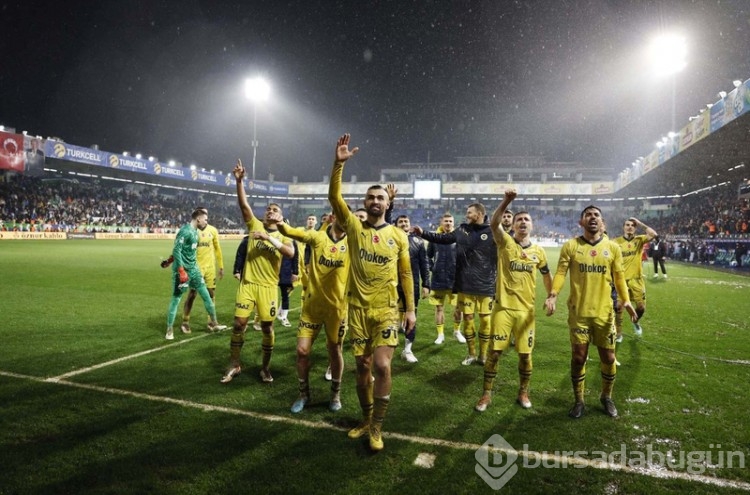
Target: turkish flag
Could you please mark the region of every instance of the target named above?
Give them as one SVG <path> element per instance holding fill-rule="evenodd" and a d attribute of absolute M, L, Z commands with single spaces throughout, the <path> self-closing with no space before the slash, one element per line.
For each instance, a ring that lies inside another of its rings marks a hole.
<path fill-rule="evenodd" d="M 25 158 L 23 146 L 23 135 L 0 132 L 0 169 L 6 169 L 23 173 L 24 169 Z"/>

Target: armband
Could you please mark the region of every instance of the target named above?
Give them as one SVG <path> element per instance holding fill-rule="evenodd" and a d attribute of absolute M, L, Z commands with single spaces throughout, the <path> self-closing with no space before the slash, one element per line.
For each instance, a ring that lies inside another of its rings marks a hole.
<path fill-rule="evenodd" d="M 269 242 L 277 249 L 281 249 L 283 245 L 283 243 L 277 239 L 273 237 L 269 237 Z"/>

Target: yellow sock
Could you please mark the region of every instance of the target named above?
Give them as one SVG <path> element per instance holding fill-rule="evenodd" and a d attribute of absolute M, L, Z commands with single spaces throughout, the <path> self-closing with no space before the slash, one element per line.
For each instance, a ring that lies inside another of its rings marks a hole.
<path fill-rule="evenodd" d="M 585 370 L 585 364 L 579 365 L 573 361 L 571 361 L 571 378 L 576 402 L 584 402 L 585 380 L 586 371 Z"/>
<path fill-rule="evenodd" d="M 600 367 L 602 379 L 602 384 L 601 397 L 611 397 L 614 384 L 616 376 L 616 367 L 615 363 L 610 364 L 600 363 Z"/>

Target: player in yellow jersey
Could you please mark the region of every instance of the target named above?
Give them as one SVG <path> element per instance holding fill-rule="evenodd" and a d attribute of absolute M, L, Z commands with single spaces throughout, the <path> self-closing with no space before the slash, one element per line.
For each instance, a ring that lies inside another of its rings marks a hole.
<path fill-rule="evenodd" d="M 545 252 L 542 247 L 532 243 L 530 235 L 533 228 L 533 223 L 529 212 L 521 211 L 512 216 L 511 226 L 514 236 L 510 235 L 503 224 L 505 210 L 517 195 L 516 189 L 510 188 L 505 191 L 504 200 L 494 212 L 490 223 L 498 254 L 496 292 L 491 316 L 492 321 L 489 353 L 484 366 L 483 394 L 474 408 L 480 412 L 484 411 L 491 402 L 491 394 L 500 356 L 509 347 L 511 336 L 515 337 L 516 348 L 518 355 L 519 389 L 516 401 L 522 408 L 527 409 L 531 407 L 529 396 L 529 384 L 532 371 L 532 361 L 531 354 L 534 346 L 535 326 L 536 273 L 541 273 L 547 294 L 551 291 L 552 281 Z"/>
<path fill-rule="evenodd" d="M 300 300 L 304 301 L 308 283 L 308 276 L 307 274 L 310 257 L 310 250 L 306 244 L 305 247 L 299 246 L 301 252 L 299 253 L 298 260 L 299 264 L 298 269 L 300 276 L 300 282 L 302 286 L 302 292 Z M 304 230 L 307 231 L 316 229 L 317 221 L 316 215 L 312 214 L 307 216 L 306 223 Z"/>
<path fill-rule="evenodd" d="M 239 205 L 249 233 L 246 261 L 236 296 L 234 321 L 230 347 L 230 367 L 221 379 L 221 383 L 228 383 L 241 372 L 240 355 L 245 339 L 245 332 L 249 317 L 255 310 L 260 318 L 262 335 L 262 361 L 260 376 L 263 382 L 269 383 L 274 381 L 269 368 L 275 340 L 273 322 L 278 310 L 278 293 L 279 271 L 282 257 L 293 258 L 294 248 L 291 240 L 283 236 L 278 230 L 275 214 L 282 214 L 279 204 L 271 203 L 266 208 L 263 222 L 255 216 L 248 202 L 243 183 L 245 172 L 242 162 L 238 160 L 233 172 L 235 178 Z"/>
<path fill-rule="evenodd" d="M 569 241 L 562 246 L 552 289 L 545 302 L 548 317 L 555 312 L 557 297 L 565 282 L 566 273 L 570 272 L 570 293 L 567 304 L 572 356 L 571 363 L 571 379 L 576 402 L 569 412 L 569 416 L 578 419 L 584 414 L 585 367 L 590 343 L 598 348 L 602 381 L 600 400 L 607 414 L 614 418 L 618 414 L 612 398 L 612 391 L 616 375 L 614 311 L 611 296 L 611 282 L 622 297 L 623 306 L 629 313 L 632 321 L 637 321 L 637 315 L 629 299 L 623 271 L 622 254 L 618 245 L 603 235 L 604 225 L 601 210 L 592 204 L 581 212 L 579 223 L 584 234 Z"/>
<path fill-rule="evenodd" d="M 364 202 L 368 220 L 362 222 L 350 211 L 340 192 L 345 162 L 358 152 L 358 148 L 349 149 L 350 135 L 346 134 L 338 139 L 329 188 L 329 199 L 336 219 L 346 233 L 351 265 L 348 292 L 348 322 L 357 368 L 357 392 L 364 420 L 349 432 L 349 438 L 358 438 L 369 433 L 369 447 L 375 451 L 383 450 L 382 426 L 389 404 L 392 385 L 391 374 L 391 363 L 398 340 L 398 331 L 401 325 L 398 303 L 397 285 L 400 280 L 404 295 L 406 331 L 410 331 L 416 322 L 408 238 L 403 231 L 385 221 L 385 214 L 389 204 L 387 191 L 380 185 L 371 186 L 367 191 Z M 375 381 L 370 380 L 374 373 Z"/>
<path fill-rule="evenodd" d="M 645 244 L 657 236 L 657 232 L 633 216 L 624 222 L 623 235 L 614 239 L 621 249 L 623 257 L 624 275 L 631 303 L 635 305 L 635 309 L 639 319 L 634 323 L 635 335 L 638 336 L 642 335 L 642 329 L 639 322 L 645 312 L 646 306 L 646 292 L 643 274 L 642 258 Z M 617 332 L 616 342 L 622 342 L 622 324 L 623 320 L 622 307 L 618 298 L 615 316 L 615 321 Z M 645 234 L 635 235 L 636 229 L 642 226 L 645 230 Z"/>
<path fill-rule="evenodd" d="M 346 329 L 346 289 L 349 272 L 349 250 L 347 244 L 346 234 L 337 223 L 335 215 L 329 215 L 329 227 L 325 231 L 294 229 L 279 223 L 279 230 L 283 235 L 304 243 L 311 249 L 311 255 L 308 270 L 309 283 L 302 306 L 297 333 L 297 371 L 299 383 L 299 395 L 291 407 L 291 413 L 299 413 L 310 400 L 309 373 L 311 347 L 325 325 L 326 342 L 332 377 L 329 409 L 334 412 L 341 410 L 340 390 L 343 368 L 342 344 Z"/>
<path fill-rule="evenodd" d="M 197 263 L 198 267 L 203 275 L 208 291 L 214 304 L 216 300 L 215 293 L 217 278 L 221 280 L 224 274 L 223 255 L 220 243 L 218 230 L 213 226 L 208 224 L 202 229 L 198 228 L 198 244 L 196 253 Z M 189 290 L 183 309 L 181 331 L 186 334 L 191 333 L 190 324 L 190 315 L 197 293 L 194 288 Z M 196 208 L 208 214 L 207 208 L 203 207 Z M 210 316 L 208 318 L 210 322 Z"/>

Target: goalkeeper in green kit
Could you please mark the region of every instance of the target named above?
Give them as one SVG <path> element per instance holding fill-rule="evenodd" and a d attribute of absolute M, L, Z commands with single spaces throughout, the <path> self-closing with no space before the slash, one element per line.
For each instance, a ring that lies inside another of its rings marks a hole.
<path fill-rule="evenodd" d="M 174 339 L 173 326 L 181 298 L 188 288 L 195 289 L 202 299 L 206 310 L 211 320 L 208 326 L 208 331 L 212 332 L 227 329 L 226 325 L 219 325 L 217 321 L 215 306 L 208 292 L 204 279 L 196 262 L 196 253 L 198 242 L 198 228 L 205 228 L 208 222 L 208 217 L 205 209 L 195 209 L 191 215 L 192 221 L 180 228 L 175 239 L 172 255 L 173 263 L 173 290 L 167 318 L 167 330 L 165 338 L 170 341 Z"/>

